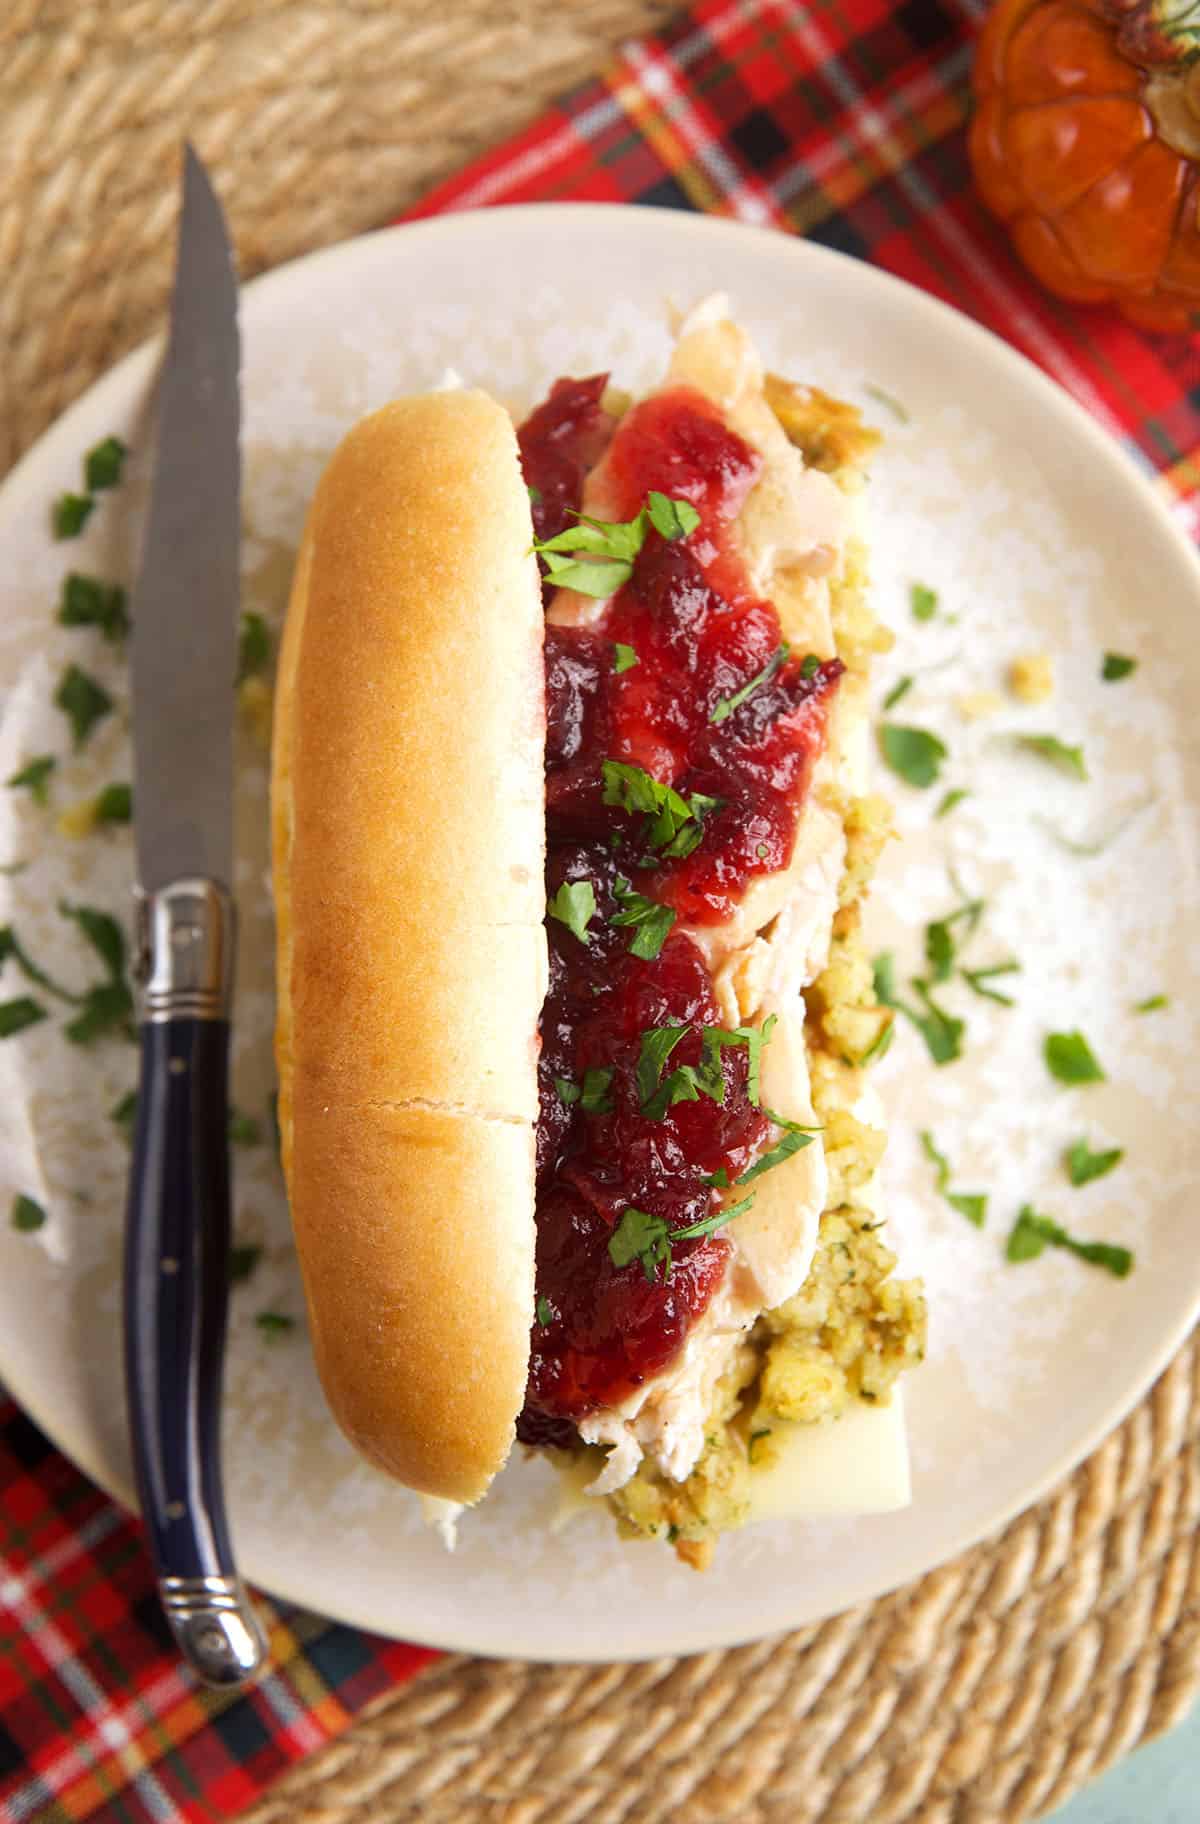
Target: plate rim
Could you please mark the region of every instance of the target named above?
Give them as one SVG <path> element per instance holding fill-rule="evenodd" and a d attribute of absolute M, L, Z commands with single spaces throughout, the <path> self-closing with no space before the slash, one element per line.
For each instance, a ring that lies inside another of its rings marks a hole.
<path fill-rule="evenodd" d="M 1017 389 L 1033 388 L 1041 403 L 1129 489 L 1131 485 L 1182 563 L 1200 600 L 1200 555 L 1150 473 L 1124 444 L 1030 358 L 991 329 L 916 284 L 836 249 L 772 228 L 661 207 L 598 202 L 506 204 L 389 224 L 287 261 L 241 284 L 239 306 L 257 302 L 372 248 L 397 240 L 471 238 L 483 220 L 544 218 L 551 212 L 560 231 L 574 222 L 582 229 L 628 225 L 638 217 L 659 219 L 663 233 L 743 244 L 750 236 L 781 261 L 853 276 L 853 287 L 894 299 L 996 364 Z M 915 1548 L 904 1561 L 805 1623 L 788 1621 L 767 1633 L 816 1624 L 866 1602 L 873 1602 L 951 1562 L 1042 1501 L 1121 1425 L 1182 1347 L 1200 1315 L 1200 1268 L 1189 1298 L 1174 1324 L 1157 1332 L 1137 1375 L 1123 1385 L 1105 1412 L 1075 1438 L 1043 1475 L 996 1508 L 984 1526 L 968 1523 L 932 1564 L 922 1562 Z M 726 1649 L 768 1637 L 764 1630 L 710 1632 L 683 1616 L 670 1642 L 615 1651 L 559 1650 L 531 1637 L 480 1646 L 469 1629 L 439 1628 L 436 1639 L 420 1630 L 384 1636 L 486 1658 L 513 1657 L 541 1663 L 635 1663 L 662 1656 Z M 151 381 L 166 337 L 161 330 L 130 351 L 75 398 L 39 435 L 0 482 L 0 513 L 11 495 L 25 491 L 42 468 L 53 465 L 70 436 L 76 414 L 101 407 L 110 397 L 124 402 Z M 42 1397 L 43 1381 L 15 1381 L 7 1368 L 0 1336 L 0 1385 L 69 1460 L 128 1513 L 138 1514 L 132 1484 L 99 1457 L 92 1437 L 73 1436 Z M 350 1596 L 328 1619 L 380 1634 L 379 1619 Z M 306 1608 L 311 1598 L 269 1574 L 263 1583 L 246 1570 L 249 1580 L 275 1599 Z"/>

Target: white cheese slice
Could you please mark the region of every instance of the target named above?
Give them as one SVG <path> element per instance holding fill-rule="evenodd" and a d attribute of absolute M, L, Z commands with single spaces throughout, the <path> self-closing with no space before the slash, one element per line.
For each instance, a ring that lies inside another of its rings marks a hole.
<path fill-rule="evenodd" d="M 887 1406 L 872 1406 L 857 1400 L 840 1418 L 822 1424 L 798 1425 L 770 1421 L 772 1462 L 754 1470 L 750 1478 L 750 1520 L 891 1512 L 907 1506 L 911 1500 L 911 1479 L 902 1392 L 896 1387 Z"/>

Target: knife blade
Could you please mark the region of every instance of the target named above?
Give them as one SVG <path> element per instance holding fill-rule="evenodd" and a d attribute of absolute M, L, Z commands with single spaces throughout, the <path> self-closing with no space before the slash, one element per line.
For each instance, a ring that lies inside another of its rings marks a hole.
<path fill-rule="evenodd" d="M 231 1223 L 227 1088 L 235 922 L 232 894 L 233 729 L 239 586 L 240 399 L 236 277 L 223 215 L 202 163 L 187 145 L 169 340 L 160 384 L 155 465 L 142 559 L 133 595 L 132 673 L 141 1065 L 125 1238 L 124 1319 L 126 1394 L 136 1480 L 164 1612 L 184 1657 L 204 1682 L 229 1688 L 248 1681 L 267 1656 L 261 1630 L 238 1577 L 225 1514 L 219 1436 Z"/>
<path fill-rule="evenodd" d="M 239 590 L 240 424 L 237 284 L 222 210 L 199 160 L 189 145 L 184 156 L 183 200 L 168 349 L 160 386 L 157 452 L 141 566 L 133 594 L 132 675 L 134 714 L 136 845 L 139 883 L 147 893 L 188 874 L 232 884 L 233 703 Z"/>

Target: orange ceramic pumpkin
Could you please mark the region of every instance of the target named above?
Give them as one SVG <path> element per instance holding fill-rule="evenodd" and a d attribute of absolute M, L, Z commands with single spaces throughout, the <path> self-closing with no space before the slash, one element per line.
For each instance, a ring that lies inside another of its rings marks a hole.
<path fill-rule="evenodd" d="M 1200 0 L 997 0 L 984 26 L 973 71 L 977 106 L 970 133 L 970 155 L 982 199 L 1009 227 L 1016 250 L 1033 273 L 1055 294 L 1077 301 L 1114 301 L 1129 319 L 1145 328 L 1174 331 L 1200 327 Z"/>

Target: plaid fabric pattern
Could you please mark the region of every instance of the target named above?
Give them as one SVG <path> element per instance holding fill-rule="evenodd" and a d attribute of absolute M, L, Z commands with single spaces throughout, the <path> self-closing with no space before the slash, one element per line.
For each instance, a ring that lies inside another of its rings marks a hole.
<path fill-rule="evenodd" d="M 181 1665 L 159 1608 L 140 1527 L 75 1470 L 11 1401 L 0 1401 L 0 1819 L 5 1824 L 145 1824 L 226 1818 L 242 1808 L 291 1763 L 341 1733 L 361 1707 L 436 1656 L 426 1650 L 382 1640 L 281 1605 L 261 1604 L 273 1655 L 269 1673 L 246 1695 L 233 1698 L 202 1690 Z"/>
<path fill-rule="evenodd" d="M 1073 306 L 1050 297 L 1027 275 L 972 189 L 965 144 L 973 40 L 987 8 L 984 0 L 705 0 L 656 39 L 628 44 L 598 77 L 577 89 L 517 138 L 436 189 L 414 214 L 516 202 L 564 200 L 627 202 L 711 211 L 741 221 L 789 230 L 875 264 L 937 295 L 1000 334 L 1049 372 L 1152 473 L 1188 532 L 1200 537 L 1200 338 L 1159 338 L 1134 329 L 1109 308 Z"/>
<path fill-rule="evenodd" d="M 608 67 L 518 136 L 436 190 L 414 214 L 534 200 L 603 200 L 703 210 L 799 233 L 876 264 L 940 296 L 1002 335 L 1054 376 L 1151 471 L 1188 530 L 1200 536 L 1200 343 L 1138 333 L 1109 310 L 1074 307 L 1048 297 L 1025 275 L 971 189 L 964 142 L 970 60 L 984 0 L 705 0 L 656 38 L 626 45 Z M 139 1529 L 64 1460 L 12 1404 L 0 1402 L 0 1824 L 128 1824 L 227 1817 L 246 1804 L 287 1765 L 341 1732 L 361 1706 L 432 1657 L 283 1607 L 264 1605 L 274 1651 L 271 1672 L 249 1695 L 231 1700 L 199 1690 L 180 1666 L 158 1609 Z"/>

